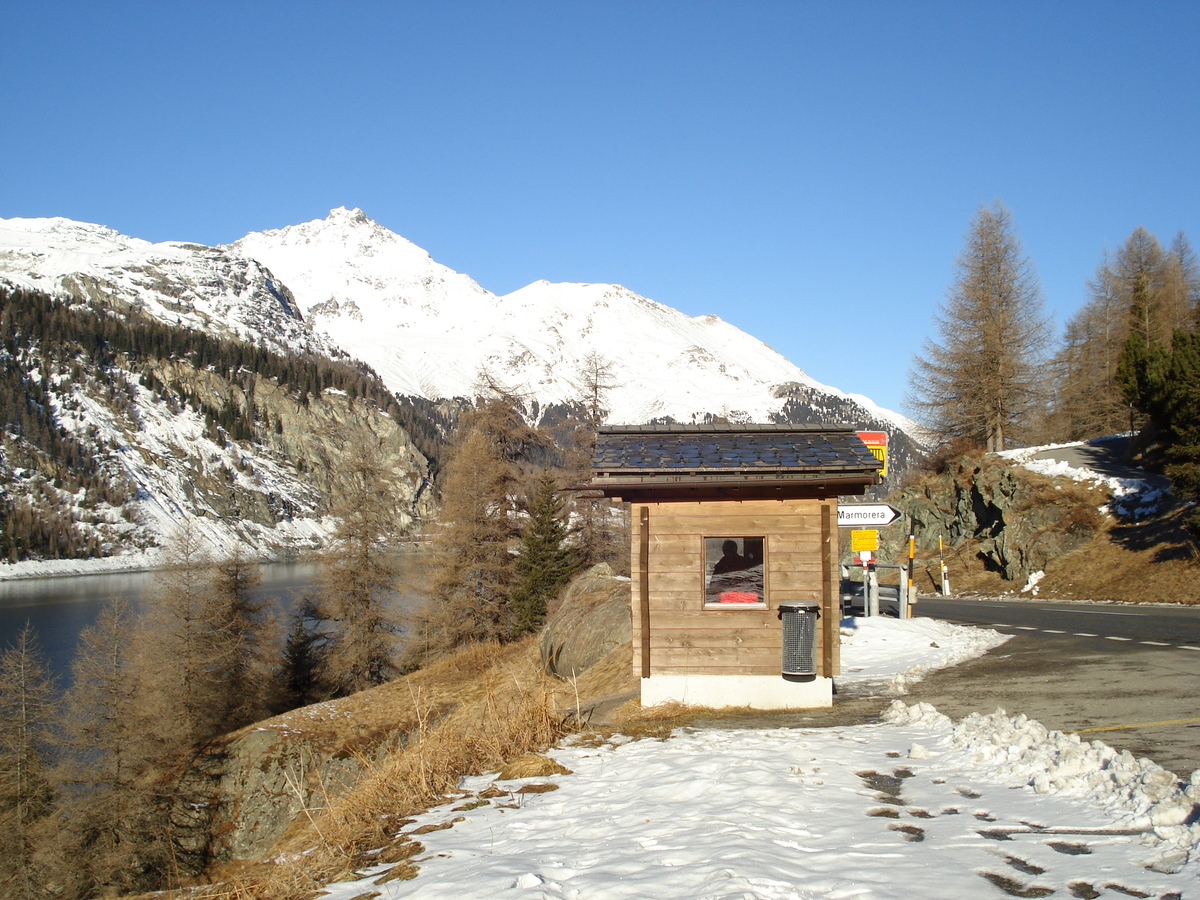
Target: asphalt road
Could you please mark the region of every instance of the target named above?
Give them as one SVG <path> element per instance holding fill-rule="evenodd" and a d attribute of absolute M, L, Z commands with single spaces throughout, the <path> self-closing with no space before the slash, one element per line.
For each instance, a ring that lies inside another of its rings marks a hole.
<path fill-rule="evenodd" d="M 1013 715 L 1023 713 L 1053 729 L 1072 732 L 1151 759 L 1185 778 L 1200 765 L 1200 609 L 1182 607 L 964 599 L 921 599 L 914 613 L 957 623 L 993 628 L 1014 637 L 982 658 L 934 674 L 914 686 L 905 700 L 929 702 L 956 720 L 972 712 L 989 713 L 1000 707 Z"/>

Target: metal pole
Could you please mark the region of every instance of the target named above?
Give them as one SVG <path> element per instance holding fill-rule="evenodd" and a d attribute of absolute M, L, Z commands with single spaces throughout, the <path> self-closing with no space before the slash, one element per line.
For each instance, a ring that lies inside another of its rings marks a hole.
<path fill-rule="evenodd" d="M 860 551 L 860 561 L 862 568 L 862 587 L 864 607 L 863 614 L 866 617 L 871 616 L 870 598 L 867 555 L 862 555 L 866 551 Z"/>
<path fill-rule="evenodd" d="M 909 602 L 916 602 L 917 598 L 914 589 L 915 555 L 915 535 L 910 532 L 908 546 L 907 593 L 909 598 Z"/>
<path fill-rule="evenodd" d="M 939 534 L 939 553 L 941 574 L 942 596 L 949 596 L 950 590 L 949 591 L 948 571 L 944 561 L 942 535 Z"/>

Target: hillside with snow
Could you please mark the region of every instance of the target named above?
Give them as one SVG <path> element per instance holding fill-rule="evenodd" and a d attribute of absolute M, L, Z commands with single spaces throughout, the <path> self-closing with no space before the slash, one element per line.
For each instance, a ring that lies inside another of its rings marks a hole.
<path fill-rule="evenodd" d="M 53 295 L 95 300 L 145 313 L 165 323 L 205 331 L 216 336 L 262 344 L 279 352 L 299 351 L 328 354 L 335 349 L 315 338 L 304 322 L 289 291 L 255 260 L 196 244 L 175 242 L 153 243 L 121 234 L 107 227 L 60 218 L 0 219 L 0 285 L 34 289 Z"/>

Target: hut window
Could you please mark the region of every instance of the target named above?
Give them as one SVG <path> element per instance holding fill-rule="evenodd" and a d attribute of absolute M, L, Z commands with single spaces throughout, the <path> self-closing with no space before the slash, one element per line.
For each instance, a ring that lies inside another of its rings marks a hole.
<path fill-rule="evenodd" d="M 764 538 L 745 536 L 704 537 L 704 606 L 709 607 L 730 608 L 761 607 L 766 605 L 764 582 Z"/>

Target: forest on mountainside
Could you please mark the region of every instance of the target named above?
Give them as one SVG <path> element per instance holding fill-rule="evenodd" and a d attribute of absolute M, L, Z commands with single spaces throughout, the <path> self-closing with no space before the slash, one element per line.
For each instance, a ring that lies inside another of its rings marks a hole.
<path fill-rule="evenodd" d="M 100 304 L 72 302 L 34 291 L 0 289 L 0 360 L 0 410 L 4 417 L 4 490 L 0 507 L 0 551 L 7 560 L 72 558 L 102 555 L 108 550 L 98 538 L 75 527 L 72 517 L 101 503 L 125 508 L 136 492 L 115 458 L 115 447 L 103 446 L 93 425 L 82 430 L 65 427 L 64 414 L 79 410 L 82 395 L 99 401 L 116 416 L 138 425 L 133 386 L 128 373 L 173 411 L 188 407 L 204 417 L 206 435 L 215 442 L 260 442 L 268 430 L 281 427 L 263 416 L 253 403 L 212 405 L 180 383 L 165 384 L 154 372 L 163 361 L 183 361 L 195 369 L 212 371 L 234 382 L 256 376 L 272 379 L 304 404 L 330 388 L 373 405 L 403 427 L 435 471 L 452 418 L 436 405 L 420 398 L 395 398 L 371 369 L 361 362 L 305 354 L 283 355 L 264 348 L 166 324 L 134 312 L 123 316 Z M 84 491 L 83 504 L 66 501 Z"/>
<path fill-rule="evenodd" d="M 315 557 L 319 573 L 312 593 L 285 619 L 256 599 L 257 567 L 244 555 L 213 559 L 190 519 L 168 541 L 154 596 L 139 616 L 118 600 L 80 638 L 67 691 L 60 697 L 29 628 L 0 654 L 0 822 L 9 838 L 0 848 L 0 893 L 14 897 L 88 898 L 167 888 L 208 871 L 216 841 L 207 832 L 214 757 L 222 735 L 285 710 L 378 686 L 466 643 L 484 640 L 507 644 L 541 627 L 549 604 L 578 569 L 602 561 L 627 567 L 627 518 L 609 501 L 558 492 L 580 481 L 590 462 L 594 431 L 587 419 L 543 429 L 527 424 L 516 398 L 501 393 L 464 412 L 448 445 L 442 498 L 449 515 L 420 545 L 398 554 L 403 482 L 365 430 L 346 461 L 349 485 L 330 510 L 337 523 L 327 551 Z M 424 601 L 402 621 L 398 592 Z"/>

